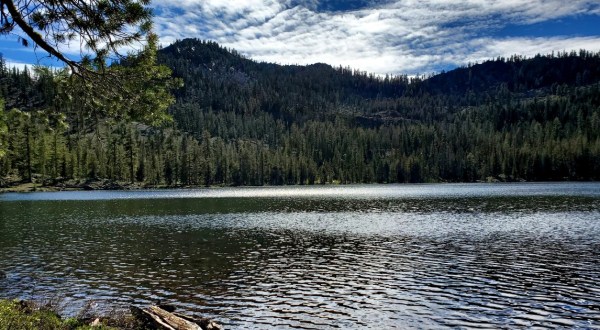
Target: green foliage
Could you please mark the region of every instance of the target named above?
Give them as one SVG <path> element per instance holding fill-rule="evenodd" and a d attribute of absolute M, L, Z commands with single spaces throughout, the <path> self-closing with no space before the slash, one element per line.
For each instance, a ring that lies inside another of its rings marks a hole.
<path fill-rule="evenodd" d="M 4 300 L 0 300 L 0 330 L 24 330 L 37 329 L 41 330 L 68 329 L 62 327 L 62 323 L 59 317 L 55 314 L 51 312 L 42 310 L 29 310 L 29 308 L 16 301 Z"/>
<path fill-rule="evenodd" d="M 89 330 L 93 329 L 98 330 L 109 330 L 116 329 L 102 324 L 94 327 L 88 325 L 81 321 L 74 318 L 61 319 L 56 313 L 48 309 L 36 307 L 31 304 L 14 300 L 0 300 L 0 330 Z"/>
<path fill-rule="evenodd" d="M 10 77 L 21 82 L 16 86 L 9 85 L 2 94 L 14 97 L 7 90 L 17 88 L 16 100 L 9 100 L 9 107 L 30 108 L 40 106 L 81 109 L 80 119 L 92 117 L 97 122 L 99 118 L 114 117 L 137 120 L 157 125 L 170 119 L 165 110 L 173 101 L 169 91 L 180 83 L 170 78 L 170 69 L 156 64 L 156 36 L 151 33 L 151 12 L 148 0 L 117 0 L 105 1 L 63 0 L 51 1 L 7 0 L 0 2 L 0 34 L 16 34 L 25 46 L 31 41 L 50 55 L 65 63 L 67 67 L 56 76 L 48 68 L 36 68 L 33 78 L 26 69 L 20 77 Z M 79 40 L 84 54 L 81 60 L 72 60 L 61 49 L 75 39 Z M 121 54 L 118 50 L 135 42 L 144 42 L 148 45 L 138 54 Z M 128 65 L 108 65 L 109 56 L 128 63 Z M 8 69 L 0 58 L 0 70 L 4 75 Z M 40 96 L 43 101 L 37 102 L 31 95 Z M 42 89 L 35 90 L 38 84 Z M 61 97 L 55 99 L 57 92 Z M 59 82 L 51 81 L 56 78 Z"/>
<path fill-rule="evenodd" d="M 95 125 L 100 120 L 108 118 L 115 118 L 119 120 L 133 120 L 152 125 L 159 125 L 172 119 L 167 113 L 167 108 L 175 101 L 170 91 L 181 86 L 181 80 L 172 78 L 171 71 L 167 66 L 156 64 L 156 36 L 150 35 L 148 43 L 144 50 L 137 54 L 132 54 L 121 63 L 106 69 L 103 74 L 93 78 L 70 75 L 65 72 L 57 75 L 60 105 L 61 110 L 66 110 L 76 117 L 91 119 Z"/>
<path fill-rule="evenodd" d="M 60 0 L 54 1 L 32 0 L 5 0 L 0 3 L 0 15 L 2 22 L 0 29 L 0 34 L 16 34 L 24 46 L 28 46 L 30 41 L 69 66 L 73 73 L 80 76 L 87 76 L 90 64 L 99 69 L 104 69 L 106 60 L 109 55 L 120 55 L 117 49 L 141 40 L 151 30 L 151 10 L 147 7 L 150 0 L 114 0 L 108 1 Z M 88 53 L 80 62 L 68 58 L 62 51 L 62 47 L 76 39 Z"/>

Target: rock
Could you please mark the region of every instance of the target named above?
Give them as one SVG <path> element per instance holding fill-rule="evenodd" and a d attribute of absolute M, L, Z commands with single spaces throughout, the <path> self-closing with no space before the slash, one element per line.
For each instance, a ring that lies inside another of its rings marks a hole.
<path fill-rule="evenodd" d="M 224 328 L 222 326 L 211 320 L 207 320 L 207 322 L 200 323 L 201 326 L 203 330 L 224 330 Z"/>
<path fill-rule="evenodd" d="M 93 327 L 98 327 L 102 325 L 102 324 L 99 318 L 97 318 L 89 325 Z"/>

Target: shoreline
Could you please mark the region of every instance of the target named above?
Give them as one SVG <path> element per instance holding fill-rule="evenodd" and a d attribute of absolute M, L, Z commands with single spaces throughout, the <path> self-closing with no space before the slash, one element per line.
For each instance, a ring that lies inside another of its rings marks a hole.
<path fill-rule="evenodd" d="M 411 183 L 379 183 L 375 182 L 369 183 L 341 183 L 339 182 L 314 184 L 274 185 L 250 186 L 250 185 L 237 186 L 233 185 L 212 185 L 208 186 L 202 185 L 164 185 L 166 184 L 157 185 L 114 181 L 106 179 L 94 180 L 71 180 L 55 184 L 47 185 L 39 183 L 32 183 L 12 182 L 0 187 L 0 194 L 5 193 L 51 192 L 76 191 L 125 191 L 148 190 L 165 190 L 170 189 L 181 190 L 204 189 L 239 187 L 280 187 L 303 186 L 334 186 L 357 185 L 400 185 L 404 184 L 408 185 L 423 184 L 466 184 L 497 183 L 559 183 L 582 182 L 598 182 L 589 180 L 567 180 L 541 181 L 528 181 L 520 179 L 514 180 L 502 180 L 498 178 L 489 178 L 486 181 L 480 180 L 472 182 L 462 181 L 453 182 L 447 181 Z"/>
<path fill-rule="evenodd" d="M 205 188 L 226 187 L 224 186 L 196 186 L 174 185 L 154 185 L 139 183 L 130 183 L 107 180 L 86 180 L 84 181 L 70 180 L 65 182 L 56 184 L 46 185 L 39 183 L 11 183 L 0 188 L 0 193 L 14 193 L 37 192 L 49 192 L 72 191 L 99 191 L 103 190 L 108 191 L 116 191 L 162 189 L 192 189 Z"/>
<path fill-rule="evenodd" d="M 115 310 L 109 313 L 97 314 L 84 310 L 74 317 L 65 317 L 59 313 L 56 305 L 28 300 L 10 299 L 0 299 L 0 329 L 4 329 L 4 325 L 9 327 L 6 329 L 30 329 L 65 330 L 89 330 L 93 329 L 108 330 L 136 330 L 140 329 L 155 330 L 171 329 L 190 330 L 223 330 L 223 327 L 212 319 L 201 317 L 194 317 L 176 312 L 176 307 L 169 305 L 155 305 L 143 308 L 131 305 L 128 310 Z"/>
<path fill-rule="evenodd" d="M 0 321 L 1 319 L 0 329 L 8 329 L 12 328 L 21 329 L 32 329 L 39 328 L 53 330 L 65 329 L 78 330 L 98 329 L 109 330 L 142 329 L 141 324 L 129 313 L 114 313 L 103 315 L 90 315 L 82 310 L 78 316 L 70 317 L 66 317 L 58 311 L 58 306 L 51 303 L 38 302 L 30 300 L 10 299 L 0 299 Z"/>

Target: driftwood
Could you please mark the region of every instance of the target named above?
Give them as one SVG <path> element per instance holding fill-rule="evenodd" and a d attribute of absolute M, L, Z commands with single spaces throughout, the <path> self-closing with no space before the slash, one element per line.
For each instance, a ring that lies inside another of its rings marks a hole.
<path fill-rule="evenodd" d="M 162 330 L 222 330 L 223 328 L 218 324 L 210 319 L 204 318 L 197 319 L 177 313 L 174 313 L 174 308 L 171 306 L 153 306 L 143 309 L 133 306 L 131 308 L 132 314 L 148 328 Z"/>

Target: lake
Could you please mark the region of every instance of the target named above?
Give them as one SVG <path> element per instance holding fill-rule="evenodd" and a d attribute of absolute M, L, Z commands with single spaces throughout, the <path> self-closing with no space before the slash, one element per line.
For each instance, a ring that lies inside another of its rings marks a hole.
<path fill-rule="evenodd" d="M 452 184 L 234 188 L 118 192 L 112 191 L 0 194 L 0 298 L 59 299 L 66 314 L 75 314 L 87 304 L 100 311 L 159 302 L 176 305 L 186 313 L 210 317 L 230 328 L 283 329 L 372 328 L 541 327 L 600 328 L 600 183 L 519 183 L 511 184 Z"/>

